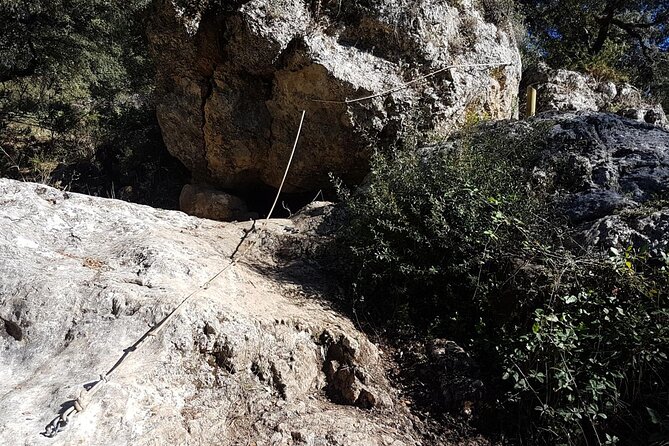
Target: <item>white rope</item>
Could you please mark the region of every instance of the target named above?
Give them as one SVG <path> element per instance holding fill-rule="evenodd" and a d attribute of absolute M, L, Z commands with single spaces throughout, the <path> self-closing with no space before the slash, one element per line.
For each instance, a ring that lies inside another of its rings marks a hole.
<path fill-rule="evenodd" d="M 48 437 L 54 437 L 70 421 L 70 417 L 85 410 L 91 399 L 109 379 L 114 372 L 118 371 L 121 366 L 130 355 L 139 350 L 148 338 L 156 336 L 179 312 L 184 305 L 203 290 L 208 288 L 210 284 L 228 269 L 234 265 L 247 254 L 250 249 L 256 244 L 253 240 L 238 256 L 239 249 L 245 240 L 251 233 L 256 232 L 254 220 L 253 225 L 244 235 L 230 258 L 230 262 L 182 300 L 163 320 L 149 330 L 130 347 L 126 349 L 121 357 L 109 370 L 106 374 L 100 376 L 100 380 L 95 383 L 91 388 L 82 390 L 77 398 L 73 401 L 71 405 L 55 418 L 47 425 L 43 434 Z M 270 219 L 279 198 L 293 159 L 302 129 L 306 111 L 302 111 L 300 123 L 290 156 L 280 185 L 273 204 L 262 224 L 266 224 Z"/>
<path fill-rule="evenodd" d="M 304 119 L 306 112 L 307 111 L 303 110 L 299 126 L 297 135 L 295 139 L 294 143 L 283 177 L 273 204 L 265 220 L 266 223 L 270 218 L 274 210 L 285 182 L 288 172 L 292 162 L 302 128 Z"/>
<path fill-rule="evenodd" d="M 332 100 L 312 99 L 313 102 L 335 104 L 348 104 L 360 102 L 387 95 L 404 89 L 415 83 L 419 82 L 434 76 L 452 68 L 477 68 L 498 67 L 509 66 L 513 64 L 506 62 L 499 62 L 495 63 L 463 64 L 455 64 L 443 67 L 407 82 L 387 90 L 374 94 L 354 99 L 341 100 Z"/>

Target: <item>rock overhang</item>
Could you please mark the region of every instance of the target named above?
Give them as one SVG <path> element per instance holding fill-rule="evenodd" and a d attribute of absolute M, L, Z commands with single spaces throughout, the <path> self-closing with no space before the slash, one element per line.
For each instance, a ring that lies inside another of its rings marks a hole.
<path fill-rule="evenodd" d="M 520 74 L 519 54 L 511 33 L 486 21 L 473 7 L 459 9 L 437 0 L 417 6 L 405 5 L 403 0 L 366 2 L 363 6 L 321 1 L 286 0 L 279 3 L 265 0 L 255 0 L 222 8 L 191 10 L 191 17 L 198 17 L 197 28 L 188 32 L 180 22 L 171 2 L 162 2 L 149 32 L 153 52 L 158 63 L 158 116 L 169 151 L 188 166 L 195 182 L 236 190 L 259 184 L 277 188 L 294 140 L 301 109 L 308 112 L 286 192 L 314 191 L 330 186 L 329 173 L 355 184 L 364 178 L 371 153 L 377 148 L 391 148 L 410 136 L 430 137 L 453 130 L 469 114 L 484 114 L 491 119 L 513 117 Z M 450 65 L 469 65 L 488 62 L 499 66 L 453 68 L 430 78 L 428 82 L 416 82 L 390 94 L 378 94 Z M 369 100 L 349 103 L 344 100 L 377 95 Z"/>

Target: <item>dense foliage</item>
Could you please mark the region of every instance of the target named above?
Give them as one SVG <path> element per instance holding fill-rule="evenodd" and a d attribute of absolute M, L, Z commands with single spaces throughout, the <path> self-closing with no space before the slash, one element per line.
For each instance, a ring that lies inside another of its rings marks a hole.
<path fill-rule="evenodd" d="M 565 67 L 589 72 L 603 79 L 628 80 L 661 99 L 666 109 L 669 105 L 669 3 L 662 0 L 646 1 L 610 0 L 520 0 L 530 36 L 530 46 L 536 59 L 545 60 L 554 68 Z"/>
<path fill-rule="evenodd" d="M 149 0 L 122 2 L 99 0 L 6 0 L 0 3 L 0 150 L 0 172 L 5 176 L 49 183 L 85 192 L 112 196 L 122 194 L 140 201 L 142 194 L 161 182 L 161 170 L 167 161 L 151 103 L 152 81 L 153 74 L 144 32 L 150 4 Z"/>
<path fill-rule="evenodd" d="M 377 327 L 395 327 L 396 335 L 442 336 L 454 340 L 477 355 L 483 370 L 489 371 L 488 383 L 505 414 L 512 416 L 502 428 L 526 444 L 601 444 L 621 438 L 630 443 L 645 444 L 664 432 L 669 394 L 667 351 L 669 347 L 669 278 L 667 258 L 649 259 L 647 255 L 633 250 L 591 254 L 571 248 L 567 223 L 550 206 L 551 187 L 532 185 L 531 167 L 545 129 L 536 129 L 510 140 L 494 137 L 494 128 L 464 137 L 463 142 L 425 150 L 418 154 L 409 151 L 375 158 L 370 182 L 363 192 L 345 198 L 350 222 L 340 240 L 346 248 L 349 279 L 353 286 L 353 308 L 359 318 Z"/>

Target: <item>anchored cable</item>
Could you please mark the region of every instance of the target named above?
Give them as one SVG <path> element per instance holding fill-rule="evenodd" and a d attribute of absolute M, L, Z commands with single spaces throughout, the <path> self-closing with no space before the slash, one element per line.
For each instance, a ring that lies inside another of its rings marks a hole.
<path fill-rule="evenodd" d="M 273 204 L 260 228 L 256 228 L 256 219 L 245 233 L 229 258 L 229 262 L 200 286 L 189 294 L 165 317 L 141 336 L 133 345 L 125 349 L 122 355 L 106 374 L 100 375 L 100 379 L 93 384 L 90 388 L 81 390 L 77 398 L 65 404 L 58 415 L 46 426 L 42 435 L 51 438 L 63 430 L 63 429 L 77 413 L 83 412 L 90 403 L 93 397 L 110 378 L 122 365 L 131 354 L 141 348 L 148 338 L 156 336 L 180 311 L 183 306 L 202 291 L 207 289 L 209 285 L 247 254 L 255 244 L 253 238 L 242 252 L 241 248 L 244 242 L 253 234 L 262 230 L 271 217 L 277 203 L 293 160 L 301 132 L 306 112 L 302 111 L 299 127 L 287 165 Z"/>

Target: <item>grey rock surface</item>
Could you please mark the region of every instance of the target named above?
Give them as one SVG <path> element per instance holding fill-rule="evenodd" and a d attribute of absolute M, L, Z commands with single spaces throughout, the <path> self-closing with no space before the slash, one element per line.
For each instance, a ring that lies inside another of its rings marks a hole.
<path fill-rule="evenodd" d="M 537 167 L 537 173 L 542 171 L 551 176 L 558 191 L 557 200 L 572 223 L 577 228 L 580 239 L 584 246 L 606 250 L 611 247 L 622 248 L 632 245 L 638 248 L 647 248 L 656 254 L 669 250 L 669 234 L 667 230 L 669 217 L 669 132 L 655 126 L 604 113 L 566 113 L 551 117 L 539 118 L 530 125 L 538 124 L 543 120 L 553 120 L 553 126 L 547 138 L 547 146 Z"/>
<path fill-rule="evenodd" d="M 381 352 L 346 319 L 318 299 L 327 280 L 311 267 L 296 262 L 292 267 L 314 282 L 299 284 L 284 277 L 275 262 L 274 251 L 285 233 L 298 240 L 318 226 L 318 217 L 325 214 L 312 204 L 308 214 L 292 220 L 272 220 L 262 235 L 251 235 L 238 249 L 247 253 L 192 300 L 163 330 L 127 359 L 89 403 L 53 440 L 39 435 L 64 403 L 71 403 L 85 384 L 97 381 L 146 330 L 164 318 L 183 298 L 226 266 L 250 223 L 226 224 L 123 202 L 62 192 L 45 186 L 0 179 L 0 314 L 4 327 L 0 334 L 0 444 L 51 445 L 93 444 L 98 445 L 293 445 L 412 445 L 421 442 L 406 411 L 395 400 L 395 393 L 385 378 Z"/>
<path fill-rule="evenodd" d="M 535 174 L 549 178 L 557 192 L 556 200 L 573 225 L 578 227 L 584 241 L 588 246 L 611 247 L 625 247 L 630 244 L 662 250 L 667 248 L 669 238 L 658 230 L 669 215 L 666 201 L 669 196 L 669 132 L 655 126 L 604 113 L 565 113 L 530 120 L 528 125 L 541 125 L 541 121 L 553 124 L 546 137 L 546 147 L 540 155 Z"/>
<path fill-rule="evenodd" d="M 537 90 L 537 102 L 536 109 L 537 113 L 549 111 L 592 111 L 613 112 L 630 119 L 655 125 L 665 128 L 669 128 L 669 122 L 661 105 L 644 96 L 641 91 L 630 84 L 599 80 L 590 75 L 573 71 L 562 69 L 553 70 L 544 65 L 524 72 L 521 88 L 523 96 L 526 85 L 533 85 Z M 525 112 L 524 96 L 521 111 Z"/>
<path fill-rule="evenodd" d="M 625 118 L 615 114 L 583 111 L 579 112 L 546 112 L 524 121 L 503 121 L 481 125 L 476 131 L 479 138 L 496 138 L 497 143 L 533 151 L 531 169 L 532 183 L 530 187 L 549 192 L 567 225 L 571 227 L 578 242 L 585 248 L 607 250 L 612 247 L 625 248 L 631 245 L 648 248 L 656 253 L 669 250 L 669 182 L 669 131 L 654 125 Z M 457 138 L 448 147 L 457 143 Z"/>
<path fill-rule="evenodd" d="M 157 67 L 158 116 L 167 148 L 191 170 L 194 181 L 232 189 L 261 185 L 278 186 L 292 147 L 302 110 L 306 110 L 306 120 L 285 192 L 315 191 L 330 184 L 329 171 L 348 181 L 360 181 L 366 173 L 372 149 L 402 142 L 408 129 L 415 129 L 421 138 L 448 133 L 470 116 L 483 115 L 493 118 L 508 118 L 518 112 L 516 100 L 521 71 L 519 53 L 512 33 L 505 24 L 488 23 L 472 1 L 464 0 L 452 5 L 442 1 L 376 0 L 364 2 L 338 2 L 323 0 L 256 0 L 237 2 L 159 0 L 148 34 Z M 503 66 L 454 68 L 389 94 L 354 103 L 337 102 L 378 94 L 453 64 L 494 64 L 509 63 Z"/>

